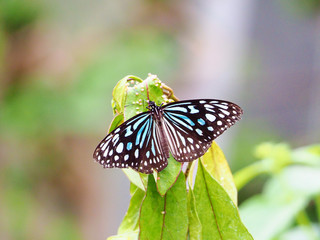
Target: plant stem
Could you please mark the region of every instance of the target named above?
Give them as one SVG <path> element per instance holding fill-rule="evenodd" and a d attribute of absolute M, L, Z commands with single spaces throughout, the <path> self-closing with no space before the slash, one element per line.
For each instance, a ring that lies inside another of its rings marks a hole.
<path fill-rule="evenodd" d="M 165 93 L 167 96 L 169 100 L 170 98 L 174 100 L 175 101 L 179 101 L 179 99 L 173 94 L 173 90 L 169 87 L 166 85 L 162 83 L 162 88 L 165 92 Z"/>
<path fill-rule="evenodd" d="M 267 172 L 264 167 L 265 165 L 264 161 L 260 161 L 255 163 L 254 163 L 238 171 L 234 174 L 234 179 L 237 189 L 239 190 L 254 178 L 259 175 Z"/>

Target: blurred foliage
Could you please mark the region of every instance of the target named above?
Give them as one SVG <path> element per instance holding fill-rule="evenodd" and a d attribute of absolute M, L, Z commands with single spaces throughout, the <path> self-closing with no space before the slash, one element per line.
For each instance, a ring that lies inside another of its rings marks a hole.
<path fill-rule="evenodd" d="M 31 0 L 33 1 L 27 0 L 0 0 L 0 20 L 1 24 L 6 32 L 11 33 L 15 32 L 35 22 L 41 14 L 42 10 L 41 3 L 37 0 Z"/>
<path fill-rule="evenodd" d="M 21 60 L 20 56 L 29 57 L 28 49 L 21 49 L 18 55 L 10 55 L 17 46 L 16 38 L 36 40 L 41 39 L 41 32 L 34 31 L 37 22 L 42 20 L 44 8 L 38 1 L 0 0 L 0 71 L 1 75 L 0 88 L 0 106 L 1 110 L 0 119 L 0 140 L 1 144 L 0 153 L 0 212 L 1 216 L 0 223 L 0 239 L 82 239 L 79 220 L 75 218 L 78 205 L 75 195 L 81 186 L 70 185 L 69 178 L 78 183 L 82 180 L 74 172 L 71 165 L 74 160 L 70 152 L 70 148 L 75 141 L 87 138 L 97 133 L 101 133 L 101 129 L 107 129 L 112 115 L 108 100 L 115 82 L 126 73 L 146 75 L 150 72 L 162 72 L 164 77 L 168 78 L 175 67 L 176 56 L 174 39 L 166 33 L 145 28 L 119 31 L 111 36 L 105 36 L 105 41 L 101 41 L 90 54 L 90 58 L 85 61 L 79 61 L 74 68 L 70 68 L 58 81 L 57 75 L 39 71 L 39 65 L 28 65 L 28 71 L 21 71 L 14 65 Z M 85 51 L 77 54 L 89 55 Z M 11 71 L 20 71 L 18 74 Z M 34 42 L 34 46 L 40 43 Z"/>
<path fill-rule="evenodd" d="M 261 194 L 258 194 L 246 200 L 240 207 L 241 216 L 244 222 L 255 239 L 260 240 L 268 240 L 272 239 L 283 240 L 297 232 L 297 235 L 289 239 L 320 239 L 320 233 L 319 229 L 320 213 L 320 145 L 314 145 L 296 149 L 292 149 L 286 144 L 279 144 L 265 143 L 256 147 L 255 156 L 260 160 L 240 170 L 234 175 L 236 183 L 239 189 L 260 174 L 267 174 L 268 178 L 264 186 Z"/>
<path fill-rule="evenodd" d="M 232 172 L 236 172 L 241 169 L 255 162 L 256 159 L 254 155 L 255 148 L 257 143 L 268 141 L 280 141 L 280 136 L 273 130 L 271 126 L 259 119 L 255 124 L 252 120 L 249 127 L 245 125 L 245 121 L 241 123 L 242 127 L 238 130 L 238 134 L 236 135 L 232 141 L 233 148 L 231 152 L 226 154 L 230 154 L 230 159 L 235 160 L 231 162 L 231 166 Z M 262 187 L 266 180 L 266 175 L 258 175 L 255 180 L 248 183 L 242 188 L 239 190 L 238 199 L 240 205 L 245 199 L 258 193 L 261 191 Z M 244 113 L 244 118 L 246 117 Z M 260 126 L 263 125 L 263 128 Z M 256 133 L 259 132 L 259 134 Z"/>
<path fill-rule="evenodd" d="M 286 9 L 287 9 L 294 13 L 302 14 L 306 16 L 315 16 L 319 15 L 320 11 L 320 0 L 303 0 L 305 1 L 297 0 L 280 0 Z"/>
<path fill-rule="evenodd" d="M 110 114 L 109 104 L 100 99 L 108 99 L 104 96 L 110 95 L 116 80 L 125 73 L 139 73 L 144 75 L 150 71 L 157 72 L 161 70 L 168 74 L 174 66 L 175 55 L 173 50 L 174 42 L 170 37 L 158 32 L 144 30 L 139 32 L 129 32 L 123 33 L 107 46 L 99 49 L 93 62 L 87 66 L 83 66 L 83 70 L 79 71 L 73 84 L 67 86 L 63 89 L 53 86 L 47 82 L 51 80 L 49 76 L 36 77 L 28 76 L 22 84 L 10 86 L 5 93 L 0 120 L 3 127 L 1 131 L 11 134 L 13 133 L 30 137 L 30 136 L 49 135 L 61 131 L 64 133 L 88 133 L 102 128 L 100 119 L 107 119 L 106 114 Z M 110 88 L 110 92 L 105 92 Z"/>

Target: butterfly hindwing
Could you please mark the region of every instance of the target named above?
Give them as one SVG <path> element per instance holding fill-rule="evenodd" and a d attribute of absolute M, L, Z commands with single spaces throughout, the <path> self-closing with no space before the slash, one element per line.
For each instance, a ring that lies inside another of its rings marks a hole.
<path fill-rule="evenodd" d="M 170 151 L 176 160 L 182 162 L 191 161 L 196 159 L 203 155 L 208 149 L 210 147 L 213 140 L 220 135 L 229 127 L 239 120 L 243 110 L 240 107 L 233 103 L 226 101 L 210 99 L 202 99 L 200 100 L 187 100 L 168 104 L 163 107 L 164 116 L 163 119 L 167 135 Z"/>
<path fill-rule="evenodd" d="M 167 166 L 167 158 L 166 158 L 160 143 L 159 134 L 155 122 L 152 118 L 150 112 L 146 112 L 139 114 L 125 122 L 106 136 L 100 143 L 96 149 L 93 156 L 95 160 L 105 167 L 110 168 L 116 167 L 119 168 L 126 168 L 130 167 L 142 173 L 152 173 L 153 169 L 160 171 Z"/>

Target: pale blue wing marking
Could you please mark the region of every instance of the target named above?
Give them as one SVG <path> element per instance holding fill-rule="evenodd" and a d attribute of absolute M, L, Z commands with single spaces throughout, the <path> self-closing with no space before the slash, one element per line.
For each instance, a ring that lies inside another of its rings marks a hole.
<path fill-rule="evenodd" d="M 205 121 L 201 118 L 200 118 L 197 120 L 199 124 L 203 126 L 204 124 L 205 126 Z"/>
<path fill-rule="evenodd" d="M 190 126 L 195 126 L 194 122 L 192 121 L 191 120 L 191 119 L 184 115 L 168 112 L 167 114 L 174 120 L 179 123 L 183 126 L 191 130 L 192 130 L 194 129 Z M 185 121 L 189 123 L 191 125 L 189 125 L 184 122 Z M 184 121 L 182 121 L 183 119 Z"/>
<path fill-rule="evenodd" d="M 127 145 L 127 147 L 126 147 L 129 152 L 132 148 L 132 144 L 133 146 L 132 142 L 128 142 Z"/>
<path fill-rule="evenodd" d="M 147 133 L 151 132 L 150 131 L 151 124 L 151 120 L 150 117 L 147 121 L 147 125 L 144 130 L 141 140 L 140 145 L 140 147 L 141 149 L 143 145 L 146 138 Z"/>
<path fill-rule="evenodd" d="M 133 126 L 133 129 L 136 130 L 139 125 L 144 121 L 145 121 L 148 116 L 149 118 L 149 115 L 145 115 L 147 116 L 144 116 L 135 122 Z"/>
<path fill-rule="evenodd" d="M 136 138 L 135 145 L 138 145 L 139 144 L 142 133 L 146 128 L 147 123 L 148 124 L 147 120 L 146 122 L 142 124 L 142 125 L 137 133 Z"/>

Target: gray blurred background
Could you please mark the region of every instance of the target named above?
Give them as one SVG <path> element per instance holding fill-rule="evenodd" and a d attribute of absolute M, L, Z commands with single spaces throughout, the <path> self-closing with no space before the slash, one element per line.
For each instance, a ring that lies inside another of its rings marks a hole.
<path fill-rule="evenodd" d="M 217 140 L 228 160 L 233 172 L 254 161 L 252 153 L 253 147 L 264 141 L 287 142 L 293 146 L 300 146 L 319 141 L 320 97 L 320 24 L 318 0 L 264 0 L 222 1 L 212 0 L 182 1 L 154 0 L 94 1 L 0 0 L 0 239 L 105 239 L 116 232 L 129 204 L 129 182 L 120 169 L 104 169 L 92 160 L 92 154 L 97 144 L 107 133 L 108 127 L 112 119 L 111 98 L 112 89 L 119 80 L 127 75 L 135 75 L 145 80 L 149 72 L 155 74 L 175 91 L 176 96 L 181 99 L 204 98 L 215 98 L 228 100 L 239 104 L 244 110 L 243 119 Z M 261 184 L 257 181 L 239 193 L 240 202 L 260 190 Z"/>

